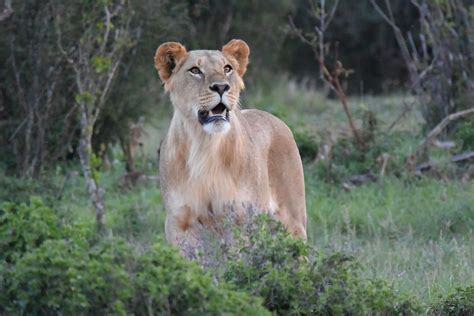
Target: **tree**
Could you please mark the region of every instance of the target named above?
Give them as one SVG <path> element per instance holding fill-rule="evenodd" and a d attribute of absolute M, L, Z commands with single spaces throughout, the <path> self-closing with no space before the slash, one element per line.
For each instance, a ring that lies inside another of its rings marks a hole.
<path fill-rule="evenodd" d="M 450 115 L 471 107 L 474 96 L 474 38 L 473 32 L 474 26 L 474 5 L 465 0 L 436 1 L 418 0 L 411 0 L 411 5 L 416 8 L 419 16 L 420 32 L 417 36 L 410 33 L 404 35 L 398 25 L 393 13 L 390 1 L 384 0 L 384 7 L 375 0 L 371 0 L 371 4 L 393 30 L 404 61 L 410 75 L 411 87 L 423 107 L 423 114 L 429 129 L 437 126 L 442 120 Z"/>
<path fill-rule="evenodd" d="M 78 107 L 80 115 L 80 140 L 78 151 L 81 166 L 91 200 L 96 212 L 96 220 L 99 227 L 104 225 L 105 206 L 103 199 L 103 193 L 99 186 L 98 175 L 94 167 L 93 161 L 95 157 L 92 150 L 92 138 L 94 134 L 94 128 L 112 87 L 113 82 L 117 75 L 119 66 L 125 54 L 133 45 L 130 28 L 130 23 L 133 13 L 130 9 L 127 0 L 89 0 L 80 4 L 72 3 L 58 3 L 55 8 L 56 31 L 58 35 L 58 47 L 73 69 L 76 89 L 75 103 Z M 80 23 L 72 23 L 75 19 L 79 19 Z"/>
<path fill-rule="evenodd" d="M 315 2 L 311 1 L 311 13 L 315 23 L 315 33 L 305 34 L 299 29 L 295 25 L 292 17 L 290 15 L 289 23 L 294 35 L 295 35 L 304 43 L 311 47 L 320 69 L 320 76 L 330 87 L 337 95 L 342 105 L 347 118 L 348 124 L 355 140 L 360 149 L 364 149 L 366 145 L 355 126 L 347 101 L 347 96 L 340 82 L 339 78 L 341 75 L 346 76 L 352 72 L 345 69 L 340 61 L 336 59 L 331 70 L 327 65 L 326 58 L 327 45 L 324 39 L 324 35 L 330 24 L 338 7 L 339 1 L 335 1 L 330 9 L 326 10 L 326 0 L 315 0 Z"/>
<path fill-rule="evenodd" d="M 70 147 L 71 140 L 75 131 L 75 107 L 65 105 L 71 100 L 72 95 L 66 61 L 60 53 L 55 49 L 56 39 L 53 25 L 51 21 L 53 16 L 51 1 L 26 0 L 20 2 L 12 9 L 13 13 L 1 26 L 0 32 L 5 44 L 0 50 L 0 56 L 2 67 L 0 74 L 0 122 L 2 134 L 0 138 L 0 155 L 6 168 L 16 171 L 22 177 L 39 177 L 45 161 L 55 161 L 60 157 L 65 156 Z"/>

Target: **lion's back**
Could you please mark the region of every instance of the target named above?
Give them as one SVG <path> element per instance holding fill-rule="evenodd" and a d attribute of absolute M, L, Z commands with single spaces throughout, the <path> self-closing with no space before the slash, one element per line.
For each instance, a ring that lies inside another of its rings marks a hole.
<path fill-rule="evenodd" d="M 306 212 L 303 168 L 298 149 L 292 133 L 288 126 L 278 118 L 271 114 L 263 111 L 253 109 L 241 111 L 248 125 L 249 133 L 257 147 L 263 148 L 267 148 L 267 157 L 266 162 L 269 181 L 274 201 L 277 205 L 277 211 L 276 215 L 293 234 L 306 237 Z"/>

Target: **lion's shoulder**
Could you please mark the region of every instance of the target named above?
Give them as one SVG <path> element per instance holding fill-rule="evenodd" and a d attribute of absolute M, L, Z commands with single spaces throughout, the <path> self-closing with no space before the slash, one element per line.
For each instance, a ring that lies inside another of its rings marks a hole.
<path fill-rule="evenodd" d="M 241 111 L 244 119 L 246 120 L 250 127 L 254 127 L 263 126 L 269 128 L 273 131 L 281 133 L 290 134 L 291 136 L 291 131 L 287 125 L 279 118 L 272 114 L 268 112 L 256 109 L 246 109 Z"/>

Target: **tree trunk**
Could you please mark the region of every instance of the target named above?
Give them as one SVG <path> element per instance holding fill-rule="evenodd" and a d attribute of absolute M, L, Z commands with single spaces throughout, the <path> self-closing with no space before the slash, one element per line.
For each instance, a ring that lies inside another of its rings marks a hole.
<path fill-rule="evenodd" d="M 92 137 L 93 125 L 88 118 L 87 108 L 87 104 L 81 104 L 81 118 L 80 122 L 81 128 L 80 144 L 78 150 L 81 166 L 86 183 L 86 187 L 89 193 L 89 196 L 96 212 L 96 222 L 100 230 L 104 227 L 105 207 L 103 200 L 102 193 L 95 177 L 91 166 L 92 150 Z"/>

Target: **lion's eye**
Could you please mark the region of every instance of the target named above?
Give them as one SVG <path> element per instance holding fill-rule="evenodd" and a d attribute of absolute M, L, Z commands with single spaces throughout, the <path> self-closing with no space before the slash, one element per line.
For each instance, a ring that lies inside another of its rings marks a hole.
<path fill-rule="evenodd" d="M 226 73 L 230 73 L 232 71 L 232 67 L 230 65 L 226 65 L 225 67 L 224 65 L 224 72 Z"/>
<path fill-rule="evenodd" d="M 199 75 L 202 74 L 202 73 L 198 67 L 193 67 L 188 70 L 191 74 L 195 75 Z"/>

